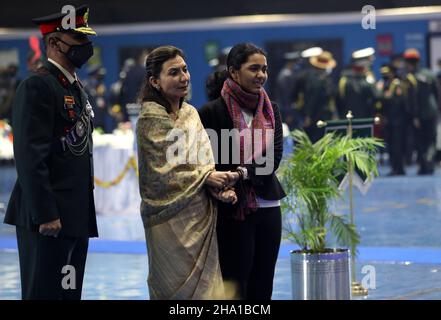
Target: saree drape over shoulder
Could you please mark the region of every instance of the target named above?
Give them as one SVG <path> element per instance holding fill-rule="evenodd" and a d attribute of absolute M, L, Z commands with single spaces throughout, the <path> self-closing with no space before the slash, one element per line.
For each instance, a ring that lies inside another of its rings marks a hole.
<path fill-rule="evenodd" d="M 207 177 L 214 169 L 214 161 L 210 141 L 202 125 L 198 114 L 194 107 L 184 102 L 179 110 L 177 120 L 173 120 L 162 106 L 154 102 L 145 102 L 142 106 L 137 125 L 137 132 L 141 205 L 141 214 L 145 229 L 149 264 L 148 286 L 151 299 L 206 299 L 223 298 L 223 284 L 218 259 L 218 250 L 216 236 L 216 206 L 208 195 L 204 184 Z"/>

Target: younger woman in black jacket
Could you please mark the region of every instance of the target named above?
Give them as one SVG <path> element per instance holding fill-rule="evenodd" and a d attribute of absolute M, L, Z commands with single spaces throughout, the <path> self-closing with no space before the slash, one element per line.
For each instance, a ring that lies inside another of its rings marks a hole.
<path fill-rule="evenodd" d="M 216 170 L 234 172 L 230 186 L 234 185 L 239 201 L 235 205 L 218 202 L 218 220 L 217 229 L 220 264 L 224 280 L 234 282 L 237 286 L 239 297 L 243 299 L 271 299 L 275 266 L 281 239 L 281 218 L 280 201 L 285 194 L 275 174 L 281 160 L 283 151 L 282 121 L 277 105 L 271 102 L 263 86 L 267 79 L 267 66 L 266 55 L 263 50 L 249 43 L 241 43 L 232 48 L 227 59 L 227 68 L 220 96 L 216 99 L 209 102 L 200 109 L 201 120 L 211 139 L 216 162 Z"/>

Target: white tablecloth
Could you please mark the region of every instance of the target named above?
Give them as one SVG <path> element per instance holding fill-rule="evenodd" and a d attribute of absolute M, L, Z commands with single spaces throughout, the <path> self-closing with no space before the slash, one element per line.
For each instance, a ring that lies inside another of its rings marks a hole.
<path fill-rule="evenodd" d="M 13 146 L 12 142 L 8 139 L 0 136 L 0 159 L 9 160 L 13 159 Z"/>
<path fill-rule="evenodd" d="M 13 159 L 13 146 L 12 142 L 9 138 L 10 135 L 12 130 L 11 126 L 4 121 L 0 119 L 0 160 L 9 160 Z"/>
<path fill-rule="evenodd" d="M 102 181 L 107 182 L 114 180 L 124 169 L 130 157 L 135 154 L 133 144 L 133 134 L 130 132 L 123 135 L 98 135 L 94 136 L 94 171 L 95 177 Z M 98 215 L 139 215 L 140 199 L 138 181 L 135 171 L 131 168 L 124 177 L 119 184 L 106 188 L 95 185 L 95 191 L 94 189 L 96 210 Z"/>

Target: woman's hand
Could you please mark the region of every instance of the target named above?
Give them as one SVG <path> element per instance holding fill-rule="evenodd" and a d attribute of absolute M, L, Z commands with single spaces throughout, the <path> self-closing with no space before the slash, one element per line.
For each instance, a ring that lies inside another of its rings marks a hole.
<path fill-rule="evenodd" d="M 219 193 L 219 197 L 221 201 L 228 203 L 234 204 L 237 203 L 238 199 L 236 194 L 234 190 L 232 189 L 229 189 L 222 191 Z"/>
<path fill-rule="evenodd" d="M 228 179 L 227 186 L 229 187 L 233 187 L 237 182 L 240 178 L 240 176 L 238 172 L 234 171 L 228 171 L 227 174 Z"/>
<path fill-rule="evenodd" d="M 236 194 L 233 188 L 223 190 L 215 188 L 208 188 L 208 189 L 211 195 L 216 199 L 220 201 L 233 204 L 237 203 L 238 199 Z"/>
<path fill-rule="evenodd" d="M 226 187 L 229 183 L 229 176 L 227 172 L 221 172 L 215 171 L 210 173 L 205 182 L 209 187 L 217 188 L 218 189 L 222 189 Z"/>

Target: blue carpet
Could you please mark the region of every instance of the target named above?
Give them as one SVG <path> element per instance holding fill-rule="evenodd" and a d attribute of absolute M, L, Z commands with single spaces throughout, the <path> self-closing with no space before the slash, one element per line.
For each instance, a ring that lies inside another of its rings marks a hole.
<path fill-rule="evenodd" d="M 435 264 L 441 264 L 441 248 L 423 248 L 413 247 L 409 248 L 393 247 L 360 247 L 357 260 L 361 261 L 404 262 L 418 263 Z M 94 253 L 107 253 L 130 254 L 146 254 L 146 244 L 142 241 L 121 241 L 107 240 L 91 239 L 89 247 L 89 252 Z M 17 246 L 15 237 L 2 237 L 0 240 L 0 251 L 4 250 L 6 251 L 17 250 Z M 282 244 L 279 253 L 279 258 L 289 258 L 289 252 L 299 248 L 293 244 Z"/>

